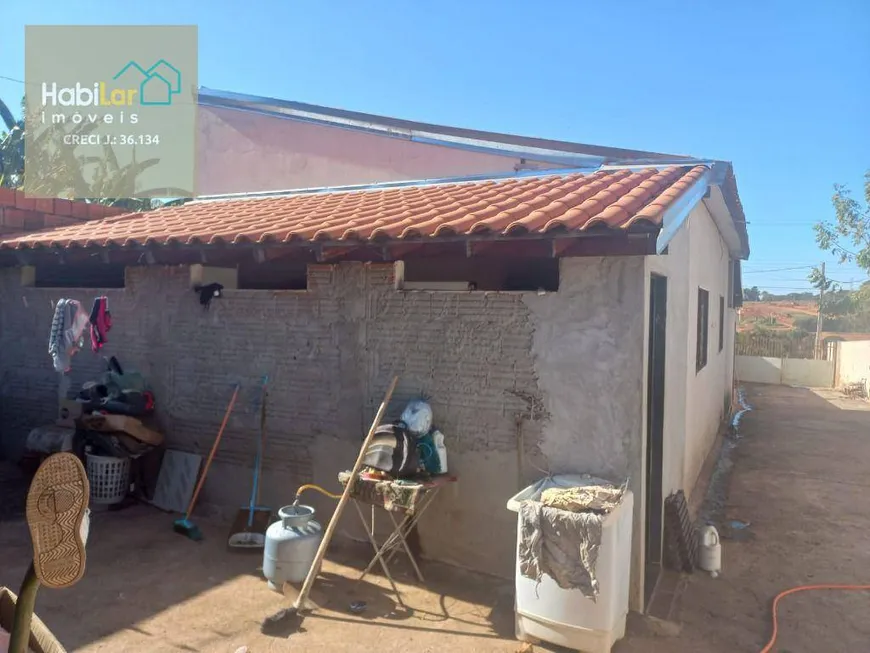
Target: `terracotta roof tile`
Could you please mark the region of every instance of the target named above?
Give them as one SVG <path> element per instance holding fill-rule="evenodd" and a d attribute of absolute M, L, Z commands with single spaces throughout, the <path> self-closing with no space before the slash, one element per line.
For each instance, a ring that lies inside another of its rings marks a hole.
<path fill-rule="evenodd" d="M 16 249 L 47 247 L 104 247 L 115 246 L 274 243 L 297 241 L 379 240 L 435 237 L 450 235 L 509 235 L 544 234 L 557 229 L 570 232 L 598 229 L 624 230 L 641 220 L 660 227 L 664 211 L 707 171 L 703 166 L 676 166 L 660 169 L 602 171 L 591 174 L 550 174 L 532 177 L 408 186 L 194 202 L 144 213 L 129 214 L 46 230 L 0 242 L 1 248 Z"/>

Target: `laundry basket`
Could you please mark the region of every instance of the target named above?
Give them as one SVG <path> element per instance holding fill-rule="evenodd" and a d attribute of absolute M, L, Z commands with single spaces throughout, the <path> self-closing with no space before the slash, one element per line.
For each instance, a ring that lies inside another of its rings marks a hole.
<path fill-rule="evenodd" d="M 90 486 L 90 501 L 95 504 L 117 504 L 125 498 L 129 485 L 129 478 L 130 462 L 129 458 L 119 458 L 86 454 L 86 465 L 87 475 Z"/>

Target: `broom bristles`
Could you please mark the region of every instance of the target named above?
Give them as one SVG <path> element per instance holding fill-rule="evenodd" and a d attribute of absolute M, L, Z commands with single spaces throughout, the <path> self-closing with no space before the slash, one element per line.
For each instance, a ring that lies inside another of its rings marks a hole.
<path fill-rule="evenodd" d="M 199 541 L 203 539 L 202 532 L 194 523 L 187 519 L 181 519 L 175 521 L 173 525 L 173 529 L 175 532 L 183 535 L 194 541 Z"/>

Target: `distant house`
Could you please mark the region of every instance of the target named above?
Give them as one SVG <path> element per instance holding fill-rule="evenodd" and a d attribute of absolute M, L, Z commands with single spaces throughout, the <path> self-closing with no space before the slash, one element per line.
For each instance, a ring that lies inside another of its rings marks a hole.
<path fill-rule="evenodd" d="M 337 472 L 353 464 L 360 439 L 392 374 L 401 378 L 392 413 L 420 393 L 431 399 L 437 424 L 446 437 L 449 466 L 460 479 L 455 493 L 445 493 L 420 524 L 423 550 L 431 557 L 507 577 L 514 571 L 516 516 L 505 509 L 507 499 L 544 472 L 586 472 L 629 483 L 635 494 L 631 603 L 638 610 L 648 598 L 662 560 L 662 500 L 677 489 L 690 494 L 731 407 L 736 311 L 741 299 L 740 262 L 750 251 L 733 169 L 728 162 L 453 128 L 277 100 L 204 90 L 200 94 L 198 173 L 202 190 L 216 195 L 179 206 L 6 238 L 0 247 L 0 299 L 17 308 L 0 315 L 3 441 L 23 438 L 56 400 L 56 378 L 45 350 L 53 300 L 66 295 L 86 301 L 99 291 L 108 295 L 114 321 L 106 351 L 142 371 L 154 387 L 162 427 L 171 448 L 202 452 L 236 381 L 251 395 L 268 373 L 271 397 L 263 501 L 279 507 L 291 499 L 297 485 L 312 481 L 335 488 Z M 205 487 L 205 501 L 234 511 L 247 494 L 257 428 L 256 411 L 242 412 L 231 423 Z M 223 283 L 225 294 L 204 312 L 190 285 L 211 281 Z M 100 362 L 82 352 L 73 365 L 76 381 L 91 377 Z M 67 290 L 34 287 L 33 279 L 50 278 L 62 259 Z M 322 503 L 324 520 L 333 504 Z"/>
<path fill-rule="evenodd" d="M 829 342 L 856 341 L 870 341 L 870 333 L 850 332 L 821 332 L 821 341 L 827 343 Z"/>

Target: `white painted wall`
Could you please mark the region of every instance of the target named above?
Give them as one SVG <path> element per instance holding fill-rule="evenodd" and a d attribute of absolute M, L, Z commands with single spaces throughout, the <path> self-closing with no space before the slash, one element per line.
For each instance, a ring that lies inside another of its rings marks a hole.
<path fill-rule="evenodd" d="M 705 459 L 714 441 L 731 399 L 736 311 L 727 307 L 729 256 L 727 249 L 705 206 L 701 202 L 693 212 L 687 225 L 690 239 L 688 333 L 687 397 L 686 440 L 682 486 L 688 496 L 691 492 Z M 698 287 L 708 290 L 710 307 L 708 339 L 708 361 L 705 367 L 697 373 L 695 368 L 697 304 Z M 719 320 L 719 297 L 725 297 L 724 347 L 720 352 L 718 346 Z"/>
<path fill-rule="evenodd" d="M 645 271 L 646 287 L 645 299 L 643 425 L 643 461 L 646 455 L 646 394 L 649 315 L 649 281 L 652 274 L 668 277 L 663 470 L 663 496 L 681 489 L 690 495 L 705 459 L 711 448 L 726 412 L 726 401 L 730 403 L 734 366 L 734 337 L 736 326 L 736 310 L 728 307 L 729 252 L 703 201 L 695 207 L 684 225 L 670 242 L 667 255 L 646 257 Z M 632 590 L 633 607 L 642 601 L 642 579 L 635 576 L 643 569 L 645 492 L 641 491 L 635 506 L 635 536 Z M 696 373 L 696 333 L 698 287 L 708 290 L 710 303 L 707 365 Z M 724 347 L 719 351 L 719 296 L 725 299 Z"/>
<path fill-rule="evenodd" d="M 805 387 L 830 388 L 834 386 L 834 360 L 822 360 L 791 358 L 785 358 L 782 362 L 782 384 Z"/>
<path fill-rule="evenodd" d="M 689 312 L 689 281 L 688 266 L 690 241 L 688 229 L 682 228 L 670 243 L 668 255 L 647 258 L 647 287 L 645 311 L 644 378 L 644 444 L 646 440 L 646 384 L 648 371 L 646 358 L 648 350 L 649 308 L 649 279 L 652 273 L 668 278 L 665 389 L 663 483 L 665 496 L 683 487 L 682 483 L 687 423 L 686 419 L 688 392 L 687 366 L 694 366 L 694 354 L 690 359 L 687 345 L 690 329 L 694 329 L 694 320 L 685 319 Z"/>
<path fill-rule="evenodd" d="M 780 384 L 782 381 L 782 363 L 783 359 L 776 357 L 746 356 L 737 356 L 737 376 L 740 382 L 748 382 L 770 384 Z"/>
<path fill-rule="evenodd" d="M 667 353 L 665 391 L 665 449 L 664 474 L 665 494 L 681 489 L 690 493 L 725 414 L 726 400 L 730 402 L 733 375 L 736 310 L 728 307 L 728 285 L 729 253 L 706 207 L 700 202 L 671 242 L 666 255 L 647 257 L 647 283 L 651 274 L 659 274 L 668 277 Z M 696 372 L 697 310 L 699 287 L 708 290 L 709 297 L 707 365 Z M 719 351 L 719 297 L 725 298 L 724 347 Z"/>
<path fill-rule="evenodd" d="M 737 356 L 737 374 L 740 381 L 770 384 L 779 384 L 806 387 L 830 388 L 834 386 L 834 374 L 835 362 L 831 360 L 822 360 L 750 356 Z"/>
<path fill-rule="evenodd" d="M 840 342 L 838 346 L 836 387 L 840 387 L 848 383 L 855 383 L 863 380 L 870 380 L 870 341 L 852 341 L 848 342 Z"/>

